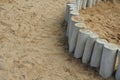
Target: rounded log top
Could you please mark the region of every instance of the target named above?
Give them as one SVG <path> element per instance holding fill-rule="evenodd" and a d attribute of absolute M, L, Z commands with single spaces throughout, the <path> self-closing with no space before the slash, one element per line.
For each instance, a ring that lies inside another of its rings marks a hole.
<path fill-rule="evenodd" d="M 86 25 L 83 23 L 76 23 L 75 26 L 81 28 L 86 28 Z"/>
<path fill-rule="evenodd" d="M 79 15 L 78 11 L 71 11 L 70 14 L 77 15 Z"/>
<path fill-rule="evenodd" d="M 95 33 L 92 33 L 90 36 L 90 38 L 99 38 L 99 35 Z"/>
<path fill-rule="evenodd" d="M 109 42 L 108 41 L 104 39 L 98 39 L 95 41 L 101 44 L 105 44 Z"/>
<path fill-rule="evenodd" d="M 112 43 L 109 43 L 104 45 L 105 47 L 106 48 L 110 50 L 117 50 L 118 48 L 118 46 Z"/>
<path fill-rule="evenodd" d="M 83 17 L 79 16 L 72 16 L 71 20 L 72 18 L 72 21 L 79 22 L 84 22 L 84 21 Z"/>
<path fill-rule="evenodd" d="M 89 35 L 93 33 L 93 32 L 87 29 L 83 29 L 85 30 L 79 30 L 81 34 Z"/>

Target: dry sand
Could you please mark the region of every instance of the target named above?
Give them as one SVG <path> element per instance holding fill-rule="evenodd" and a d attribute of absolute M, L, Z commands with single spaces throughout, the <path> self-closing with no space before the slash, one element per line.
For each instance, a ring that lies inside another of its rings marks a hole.
<path fill-rule="evenodd" d="M 91 8 L 84 10 L 81 11 L 81 16 L 85 18 L 85 23 L 87 24 L 88 28 L 94 32 L 98 33 L 102 39 L 103 38 L 106 39 L 110 42 L 117 44 L 119 47 L 120 45 L 120 2 L 116 0 L 117 3 L 115 4 L 113 4 L 110 2 L 105 3 L 103 2 L 99 4 L 98 4 L 92 8 Z"/>
<path fill-rule="evenodd" d="M 0 0 L 0 80 L 104 80 L 99 76 L 97 71 L 90 69 L 90 68 L 83 65 L 80 60 L 76 60 L 73 58 L 67 55 L 69 53 L 65 50 L 66 46 L 65 37 L 64 38 L 65 33 L 63 29 L 64 25 L 62 25 L 62 21 L 64 20 L 65 10 L 66 4 L 65 6 L 66 0 Z M 111 78 L 107 80 L 113 80 L 115 79 Z"/>

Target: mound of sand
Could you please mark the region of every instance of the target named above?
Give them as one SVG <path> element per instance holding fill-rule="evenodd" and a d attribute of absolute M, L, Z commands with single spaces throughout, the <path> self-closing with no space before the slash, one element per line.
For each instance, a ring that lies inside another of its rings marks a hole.
<path fill-rule="evenodd" d="M 100 37 L 105 39 L 109 41 L 110 42 L 115 43 L 120 46 L 120 3 L 118 4 L 113 4 L 110 2 L 106 2 L 108 3 L 101 2 L 103 3 L 98 4 L 92 8 L 86 9 L 87 10 L 82 10 L 80 13 L 82 14 L 79 14 L 85 18 L 85 23 L 87 24 L 88 28 L 94 32 L 98 33 L 100 36 Z"/>

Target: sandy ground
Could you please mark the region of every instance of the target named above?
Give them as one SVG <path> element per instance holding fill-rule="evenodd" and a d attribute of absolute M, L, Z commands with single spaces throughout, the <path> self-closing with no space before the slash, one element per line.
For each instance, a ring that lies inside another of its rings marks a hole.
<path fill-rule="evenodd" d="M 62 25 L 64 19 L 65 11 L 65 7 L 66 0 L 0 0 L 0 80 L 104 80 L 99 76 L 98 72 L 82 64 L 80 60 L 77 60 L 67 55 L 68 53 L 66 50 L 66 45 L 65 34 L 64 25 Z M 113 80 L 115 79 L 111 78 L 107 80 Z"/>
<path fill-rule="evenodd" d="M 103 2 L 94 6 L 95 7 L 84 10 L 81 11 L 81 17 L 82 15 L 85 19 L 85 23 L 87 24 L 88 28 L 94 32 L 98 33 L 100 36 L 100 37 L 105 39 L 109 41 L 110 42 L 117 44 L 119 47 L 120 45 L 120 4 L 119 0 L 118 1 L 116 0 L 117 3 L 115 4 L 113 4 L 110 2 L 105 3 Z"/>

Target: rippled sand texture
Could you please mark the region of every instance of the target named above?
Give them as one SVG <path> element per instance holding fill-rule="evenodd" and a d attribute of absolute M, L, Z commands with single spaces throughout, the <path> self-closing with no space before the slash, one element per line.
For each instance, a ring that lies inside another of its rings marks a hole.
<path fill-rule="evenodd" d="M 92 8 L 91 8 L 84 10 L 81 11 L 81 17 L 82 15 L 85 19 L 85 22 L 90 30 L 91 30 L 99 34 L 101 38 L 105 38 L 106 39 L 110 42 L 114 43 L 120 46 L 120 2 L 116 0 L 117 3 L 113 4 L 110 2 L 105 3 L 103 2 L 99 4 L 98 4 Z"/>
<path fill-rule="evenodd" d="M 99 73 L 81 64 L 81 61 L 77 60 L 74 59 L 67 55 L 65 38 L 64 35 L 65 33 L 63 29 L 64 25 L 62 25 L 62 23 L 64 19 L 66 3 L 66 0 L 0 0 L 0 80 L 104 80 L 97 74 Z M 112 78 L 108 80 L 113 80 Z"/>

